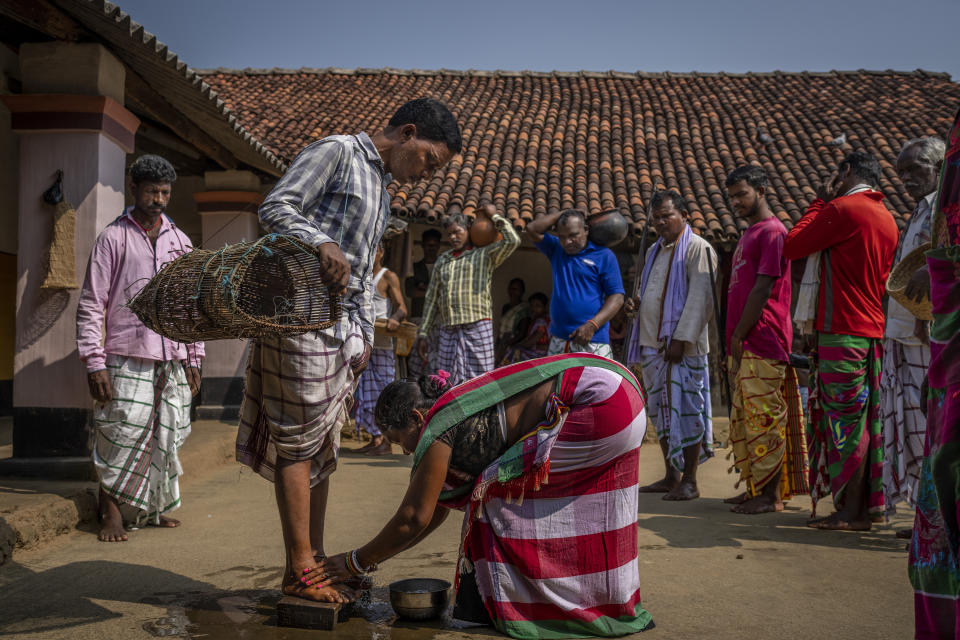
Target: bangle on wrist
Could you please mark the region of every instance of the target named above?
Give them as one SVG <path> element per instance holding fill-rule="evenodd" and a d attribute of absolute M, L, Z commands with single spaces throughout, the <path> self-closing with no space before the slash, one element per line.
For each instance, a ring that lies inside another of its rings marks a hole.
<path fill-rule="evenodd" d="M 358 553 L 359 549 L 353 549 L 346 557 L 347 568 L 352 574 L 357 576 L 372 572 L 377 569 L 377 564 L 375 563 L 367 567 L 363 567 L 360 562 Z"/>
<path fill-rule="evenodd" d="M 599 331 L 600 330 L 600 326 L 595 320 L 591 319 L 590 318 L 587 322 L 591 325 L 593 326 L 595 331 Z"/>

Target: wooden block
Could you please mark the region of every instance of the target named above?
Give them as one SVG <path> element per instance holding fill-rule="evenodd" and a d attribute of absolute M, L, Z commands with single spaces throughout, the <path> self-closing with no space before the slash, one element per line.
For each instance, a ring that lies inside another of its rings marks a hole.
<path fill-rule="evenodd" d="M 277 604 L 277 618 L 279 626 L 327 630 L 334 630 L 337 624 L 345 622 L 349 619 L 352 606 L 339 603 L 326 603 L 316 602 L 292 596 L 285 596 Z"/>

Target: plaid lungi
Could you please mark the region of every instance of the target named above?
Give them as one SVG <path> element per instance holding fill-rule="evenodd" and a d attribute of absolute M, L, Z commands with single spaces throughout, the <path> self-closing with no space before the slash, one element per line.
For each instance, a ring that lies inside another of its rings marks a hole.
<path fill-rule="evenodd" d="M 103 490 L 123 504 L 129 505 L 143 512 L 140 517 L 159 523 L 159 516 L 180 506 L 178 478 L 182 473 L 177 451 L 191 431 L 189 413 L 192 397 L 183 367 L 179 361 L 160 361 L 108 354 L 106 364 L 114 393 L 114 400 L 96 406 L 94 412 L 96 439 L 93 457 Z"/>
<path fill-rule="evenodd" d="M 417 337 L 412 346 L 410 354 L 407 357 L 407 378 L 413 380 L 418 380 L 421 376 L 429 374 L 431 366 L 430 360 L 435 356 L 436 349 L 437 333 L 433 331 L 428 338 L 421 337 Z M 419 343 L 424 340 L 427 344 L 427 359 L 421 358 L 419 354 Z"/>
<path fill-rule="evenodd" d="M 614 355 L 611 346 L 606 343 L 598 343 L 592 342 L 587 344 L 577 343 L 570 340 L 565 340 L 555 336 L 551 336 L 549 345 L 547 355 L 553 355 L 582 352 L 595 354 L 605 358 L 614 359 Z"/>
<path fill-rule="evenodd" d="M 372 348 L 368 366 L 361 375 L 358 383 L 356 396 L 357 400 L 356 422 L 358 427 L 364 430 L 375 438 L 382 434 L 375 424 L 374 415 L 374 408 L 379 397 L 384 388 L 395 379 L 395 356 L 392 349 Z"/>
<path fill-rule="evenodd" d="M 655 427 L 658 440 L 666 439 L 668 443 L 668 458 L 677 470 L 684 470 L 683 448 L 701 443 L 699 462 L 704 462 L 713 455 L 712 408 L 711 404 L 707 356 L 685 356 L 676 364 L 667 362 L 656 348 L 643 346 L 640 355 L 648 414 Z"/>
<path fill-rule="evenodd" d="M 346 417 L 348 398 L 352 398 L 355 382 L 350 360 L 363 354 L 364 343 L 359 326 L 354 322 L 346 332 L 345 340 L 340 326 L 292 337 L 269 337 L 254 342 L 252 346 L 237 438 L 236 455 L 238 461 L 250 467 L 266 479 L 273 481 L 278 457 L 295 461 L 311 460 L 311 487 L 327 478 L 336 468 L 341 429 Z"/>
<path fill-rule="evenodd" d="M 495 366 L 493 327 L 492 320 L 484 319 L 473 323 L 441 327 L 437 332 L 435 353 L 431 360 L 433 364 L 431 374 L 439 370 L 445 370 L 451 374 L 450 382 L 455 385 L 493 370 Z"/>
<path fill-rule="evenodd" d="M 920 474 L 926 430 L 926 419 L 921 410 L 921 387 L 930 364 L 930 348 L 925 345 L 906 345 L 894 339 L 885 339 L 881 383 L 881 405 L 884 447 L 883 470 L 884 504 L 887 513 L 893 513 L 898 502 L 905 501 L 909 507 L 914 508 L 920 479 Z"/>

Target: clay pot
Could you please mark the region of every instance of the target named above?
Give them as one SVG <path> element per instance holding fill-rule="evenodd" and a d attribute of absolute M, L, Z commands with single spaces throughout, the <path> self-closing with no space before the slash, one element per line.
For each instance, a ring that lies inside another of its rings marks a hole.
<path fill-rule="evenodd" d="M 478 216 L 473 222 L 469 230 L 470 241 L 474 247 L 483 247 L 501 239 L 501 235 L 496 229 L 492 221 L 484 216 Z"/>
<path fill-rule="evenodd" d="M 589 227 L 588 236 L 590 241 L 599 246 L 610 247 L 617 245 L 626 238 L 628 231 L 628 223 L 619 210 L 613 209 L 591 216 L 586 220 Z"/>

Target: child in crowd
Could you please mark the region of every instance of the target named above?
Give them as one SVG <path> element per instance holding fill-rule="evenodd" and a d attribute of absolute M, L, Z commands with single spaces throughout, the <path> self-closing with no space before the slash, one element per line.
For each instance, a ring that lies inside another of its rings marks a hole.
<path fill-rule="evenodd" d="M 546 356 L 550 341 L 549 328 L 549 300 L 545 294 L 537 292 L 529 296 L 528 301 L 530 312 L 531 321 L 525 337 L 521 341 L 507 349 L 501 362 L 501 366 L 540 357 Z"/>

